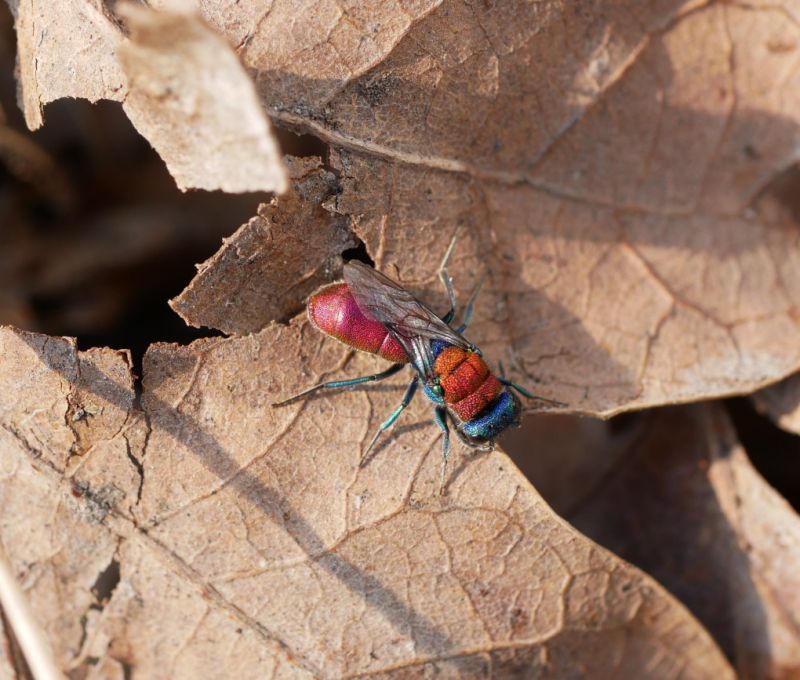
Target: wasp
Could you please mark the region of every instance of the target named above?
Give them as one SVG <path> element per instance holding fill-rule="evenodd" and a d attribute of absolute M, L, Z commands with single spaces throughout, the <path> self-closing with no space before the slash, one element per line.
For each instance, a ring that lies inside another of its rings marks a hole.
<path fill-rule="evenodd" d="M 440 317 L 401 286 L 373 268 L 359 261 L 350 261 L 343 266 L 344 281 L 330 284 L 320 289 L 309 298 L 307 310 L 311 323 L 322 332 L 358 350 L 377 355 L 393 363 L 387 370 L 366 376 L 317 384 L 273 406 L 285 406 L 320 390 L 345 388 L 390 378 L 409 364 L 415 373 L 400 403 L 376 431 L 361 458 L 360 468 L 368 462 L 370 453 L 381 434 L 391 427 L 411 402 L 420 385 L 434 407 L 434 420 L 443 433 L 440 492 L 444 487 L 450 450 L 450 423 L 463 443 L 473 449 L 492 450 L 499 434 L 509 427 L 519 425 L 522 407 L 516 393 L 557 406 L 565 404 L 537 396 L 501 375 L 495 377 L 484 360 L 480 349 L 462 335 L 469 325 L 480 285 L 476 286 L 466 306 L 462 323 L 455 328 L 451 325 L 456 314 L 456 298 L 447 265 L 455 243 L 454 237 L 439 268 L 439 275 L 448 295 L 449 311 Z"/>

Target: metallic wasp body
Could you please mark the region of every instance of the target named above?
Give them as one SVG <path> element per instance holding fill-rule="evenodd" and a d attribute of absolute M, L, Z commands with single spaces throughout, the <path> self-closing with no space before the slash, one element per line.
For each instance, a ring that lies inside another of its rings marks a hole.
<path fill-rule="evenodd" d="M 400 404 L 379 428 L 362 457 L 362 466 L 381 433 L 390 427 L 409 404 L 420 384 L 434 406 L 435 421 L 443 433 L 442 484 L 444 480 L 450 445 L 448 423 L 452 423 L 461 440 L 470 447 L 487 450 L 492 448 L 494 440 L 503 430 L 520 422 L 521 404 L 513 389 L 526 396 L 539 399 L 514 383 L 493 374 L 482 357 L 480 350 L 461 335 L 470 322 L 477 289 L 468 302 L 463 323 L 455 328 L 450 325 L 456 313 L 455 297 L 446 264 L 453 246 L 452 242 L 439 271 L 450 300 L 450 310 L 440 318 L 401 286 L 369 266 L 357 261 L 346 263 L 343 270 L 344 282 L 330 284 L 312 295 L 308 303 L 310 321 L 321 331 L 359 350 L 374 353 L 394 363 L 391 367 L 377 374 L 351 379 L 322 383 L 276 405 L 283 406 L 320 389 L 339 388 L 385 379 L 410 364 L 415 373 Z"/>

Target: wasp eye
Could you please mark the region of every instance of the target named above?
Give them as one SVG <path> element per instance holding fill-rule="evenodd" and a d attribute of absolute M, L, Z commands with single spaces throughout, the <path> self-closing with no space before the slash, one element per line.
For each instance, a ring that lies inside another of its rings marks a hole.
<path fill-rule="evenodd" d="M 441 385 L 440 384 L 436 384 L 431 387 L 434 394 L 438 396 L 442 396 L 443 394 L 443 389 Z"/>

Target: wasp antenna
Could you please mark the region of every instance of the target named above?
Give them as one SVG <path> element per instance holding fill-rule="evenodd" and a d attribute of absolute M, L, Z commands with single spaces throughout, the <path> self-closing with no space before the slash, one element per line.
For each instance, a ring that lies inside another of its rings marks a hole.
<path fill-rule="evenodd" d="M 449 324 L 456 314 L 456 297 L 451 278 L 447 269 L 449 261 L 459 236 L 460 228 L 456 228 L 454 233 L 447 248 L 438 270 L 439 276 L 446 290 L 450 304 L 450 308 L 448 312 L 442 319 Z"/>
<path fill-rule="evenodd" d="M 461 324 L 457 329 L 457 332 L 463 333 L 469 325 L 472 317 L 476 300 L 486 276 L 484 273 L 481 277 L 471 293 L 465 308 L 464 318 Z M 475 349 L 480 356 L 480 351 L 475 348 Z"/>

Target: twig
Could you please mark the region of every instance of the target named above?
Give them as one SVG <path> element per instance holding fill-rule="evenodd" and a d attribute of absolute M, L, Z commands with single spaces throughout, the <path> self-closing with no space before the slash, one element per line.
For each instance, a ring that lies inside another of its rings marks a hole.
<path fill-rule="evenodd" d="M 55 664 L 49 644 L 35 620 L 23 591 L 14 577 L 2 546 L 0 544 L 0 604 L 5 612 L 7 621 L 12 628 L 18 644 L 35 680 L 63 680 L 63 675 Z"/>

